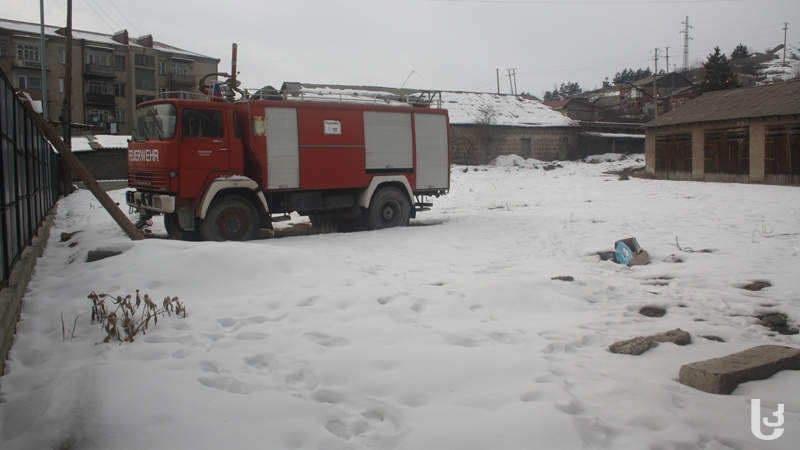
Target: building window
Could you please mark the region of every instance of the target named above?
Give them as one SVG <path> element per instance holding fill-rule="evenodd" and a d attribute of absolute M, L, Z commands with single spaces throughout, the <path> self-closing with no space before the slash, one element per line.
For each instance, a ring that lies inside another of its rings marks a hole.
<path fill-rule="evenodd" d="M 144 102 L 149 101 L 154 99 L 154 97 L 153 96 L 141 95 L 136 95 L 135 100 L 136 98 L 136 103 L 137 105 Z"/>
<path fill-rule="evenodd" d="M 64 48 L 58 48 L 58 63 L 61 64 L 66 64 L 66 49 Z"/>
<path fill-rule="evenodd" d="M 171 62 L 171 71 L 173 74 L 184 75 L 189 75 L 189 69 L 188 64 L 182 63 L 177 63 L 173 62 L 172 64 Z"/>
<path fill-rule="evenodd" d="M 109 94 L 109 83 L 104 81 L 100 81 L 90 80 L 88 84 L 89 84 L 89 92 L 95 94 Z"/>
<path fill-rule="evenodd" d="M 87 63 L 90 64 L 102 66 L 109 66 L 109 55 L 98 53 L 87 53 Z"/>
<path fill-rule="evenodd" d="M 116 110 L 115 113 L 115 121 L 120 124 L 126 122 L 126 111 L 124 110 Z"/>
<path fill-rule="evenodd" d="M 120 71 L 124 71 L 125 69 L 125 56 L 115 55 L 114 58 L 115 66 L 115 70 Z"/>
<path fill-rule="evenodd" d="M 0 41 L 0 57 L 5 59 L 8 55 L 8 43 L 5 41 Z"/>
<path fill-rule="evenodd" d="M 134 54 L 135 65 L 145 67 L 151 67 L 149 68 L 155 67 L 155 57 L 151 55 L 141 54 Z"/>
<path fill-rule="evenodd" d="M 17 44 L 17 55 L 18 59 L 25 61 L 29 61 L 36 62 L 40 61 L 39 50 L 40 52 L 40 47 L 37 45 L 33 45 Z"/>
<path fill-rule="evenodd" d="M 114 83 L 114 93 L 115 97 L 125 97 L 126 95 L 125 89 L 127 84 L 123 83 Z"/>
<path fill-rule="evenodd" d="M 137 68 L 135 70 L 135 88 L 142 90 L 155 91 L 155 75 L 153 70 Z"/>
<path fill-rule="evenodd" d="M 63 78 L 59 78 L 59 92 L 63 94 L 65 91 L 65 78 L 61 77 Z"/>
<path fill-rule="evenodd" d="M 158 65 L 158 69 L 159 75 L 166 75 L 167 73 L 167 62 L 165 61 L 159 61 Z"/>
<path fill-rule="evenodd" d="M 20 75 L 18 78 L 18 89 L 37 90 L 41 90 L 41 77 L 35 77 Z"/>
<path fill-rule="evenodd" d="M 106 123 L 110 122 L 111 113 L 107 110 L 89 110 L 89 123 L 94 124 Z"/>

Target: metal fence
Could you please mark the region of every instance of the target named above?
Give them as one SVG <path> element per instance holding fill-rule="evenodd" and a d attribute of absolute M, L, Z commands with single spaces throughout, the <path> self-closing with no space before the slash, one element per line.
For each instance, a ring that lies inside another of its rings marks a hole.
<path fill-rule="evenodd" d="M 0 198 L 0 259 L 0 285 L 5 285 L 12 269 L 24 249 L 31 241 L 47 213 L 58 200 L 58 158 L 52 147 L 44 136 L 33 123 L 28 112 L 23 106 L 6 74 L 0 71 L 0 174 L 2 174 L 2 194 Z"/>

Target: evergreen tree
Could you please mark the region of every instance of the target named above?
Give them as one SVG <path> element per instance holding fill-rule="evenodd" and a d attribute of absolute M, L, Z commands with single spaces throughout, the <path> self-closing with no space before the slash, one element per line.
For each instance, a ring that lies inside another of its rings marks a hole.
<path fill-rule="evenodd" d="M 573 83 L 574 82 L 567 82 L 566 84 L 562 83 L 560 87 L 559 92 L 562 98 L 570 98 L 578 95 L 582 93 L 582 89 L 577 82 Z"/>
<path fill-rule="evenodd" d="M 554 84 L 554 88 L 553 91 L 546 91 L 543 96 L 543 101 L 546 102 L 557 101 L 562 99 Z"/>
<path fill-rule="evenodd" d="M 730 89 L 740 87 L 736 79 L 727 56 L 721 53 L 719 47 L 715 47 L 714 53 L 710 54 L 703 66 L 705 70 L 704 78 L 701 82 L 697 84 L 695 90 L 697 94 L 714 91 Z"/>
<path fill-rule="evenodd" d="M 582 93 L 582 89 L 577 82 L 568 82 L 566 83 L 562 83 L 558 89 L 554 83 L 553 91 L 546 91 L 543 96 L 543 101 L 547 102 L 556 101 L 573 97 Z"/>
<path fill-rule="evenodd" d="M 747 47 L 740 43 L 734 50 L 731 55 L 731 60 L 734 60 L 746 58 L 750 56 L 749 51 Z"/>
<path fill-rule="evenodd" d="M 631 69 L 625 69 L 621 72 L 617 72 L 617 73 L 612 80 L 614 84 L 620 84 L 625 82 L 630 83 L 649 77 L 653 74 L 649 67 L 646 69 L 638 69 L 634 71 Z"/>

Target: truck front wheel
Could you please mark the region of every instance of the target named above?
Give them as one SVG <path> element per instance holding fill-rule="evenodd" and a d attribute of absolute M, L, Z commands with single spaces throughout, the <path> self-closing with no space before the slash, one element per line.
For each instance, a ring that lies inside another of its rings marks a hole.
<path fill-rule="evenodd" d="M 374 230 L 402 226 L 406 226 L 409 220 L 411 205 L 408 196 L 398 189 L 394 187 L 385 187 L 378 190 L 371 199 L 369 208 L 365 211 L 364 222 L 367 229 Z"/>
<path fill-rule="evenodd" d="M 258 230 L 258 215 L 254 206 L 244 198 L 232 195 L 228 195 L 215 200 L 209 209 L 206 218 L 202 221 L 201 230 L 204 239 L 215 241 L 239 241 L 252 239 Z"/>

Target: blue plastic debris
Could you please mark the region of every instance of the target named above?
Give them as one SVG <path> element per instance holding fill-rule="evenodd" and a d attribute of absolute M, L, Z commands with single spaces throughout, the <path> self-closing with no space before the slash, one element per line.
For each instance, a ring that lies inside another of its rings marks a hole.
<path fill-rule="evenodd" d="M 640 247 L 636 239 L 632 237 L 630 238 L 620 240 L 615 243 L 615 258 L 618 263 L 630 266 L 635 265 L 644 265 L 649 263 L 650 259 L 648 253 Z"/>

